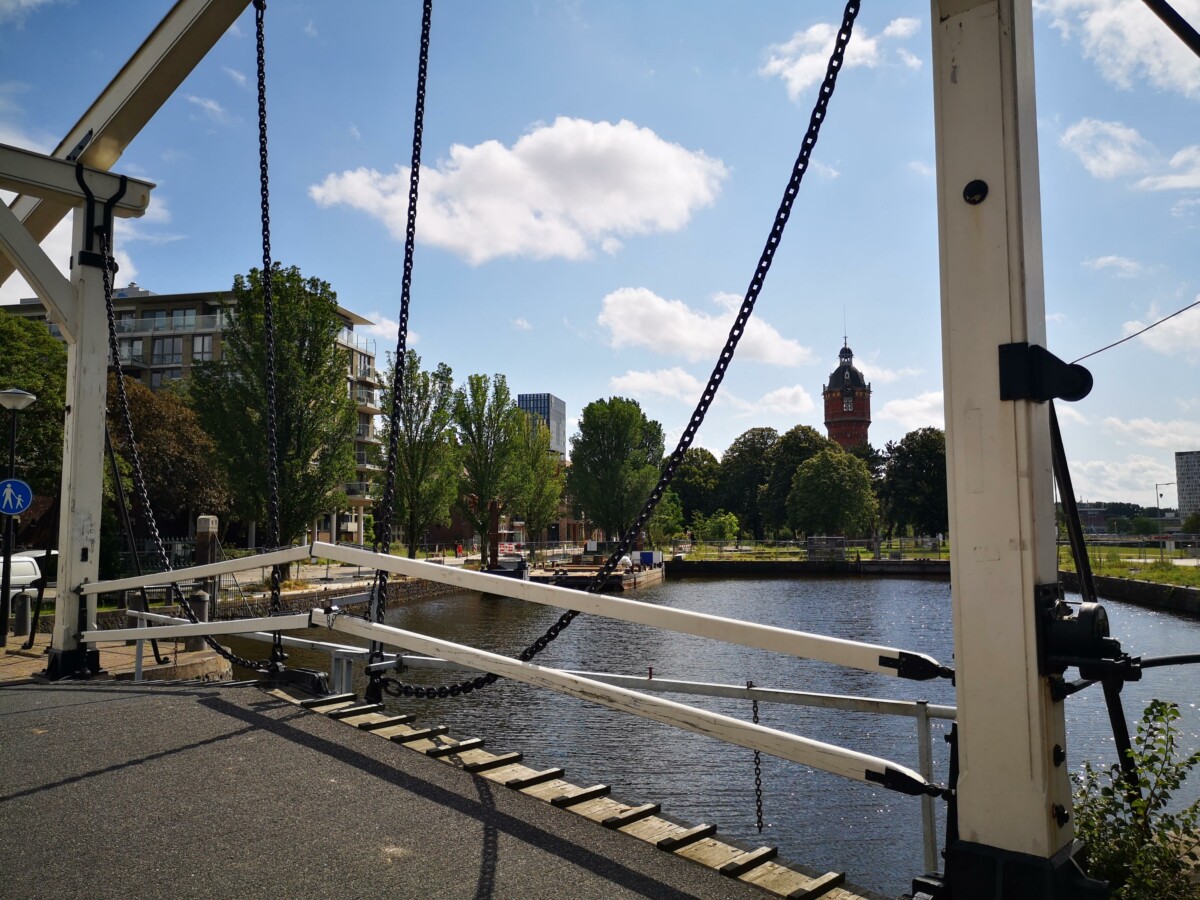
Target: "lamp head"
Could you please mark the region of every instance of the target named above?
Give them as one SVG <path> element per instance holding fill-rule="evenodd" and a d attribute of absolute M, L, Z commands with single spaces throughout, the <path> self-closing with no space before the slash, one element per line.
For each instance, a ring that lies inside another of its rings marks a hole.
<path fill-rule="evenodd" d="M 7 409 L 15 411 L 23 410 L 36 401 L 37 397 L 33 394 L 23 390 L 15 388 L 11 388 L 0 391 L 0 405 Z"/>

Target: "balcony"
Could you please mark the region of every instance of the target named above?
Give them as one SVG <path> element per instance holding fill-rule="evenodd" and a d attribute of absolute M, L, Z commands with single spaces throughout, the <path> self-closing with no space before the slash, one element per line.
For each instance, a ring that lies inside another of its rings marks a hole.
<path fill-rule="evenodd" d="M 345 484 L 344 489 L 348 499 L 359 501 L 371 501 L 373 498 L 371 494 L 371 486 L 370 482 L 352 482 Z"/>
<path fill-rule="evenodd" d="M 223 330 L 226 316 L 220 314 L 188 317 L 149 317 L 118 320 L 115 324 L 117 333 L 121 335 L 160 334 L 173 334 L 215 332 Z"/>
<path fill-rule="evenodd" d="M 383 468 L 378 462 L 374 455 L 363 451 L 356 451 L 356 466 L 361 469 L 366 469 L 372 471 L 379 471 Z"/>

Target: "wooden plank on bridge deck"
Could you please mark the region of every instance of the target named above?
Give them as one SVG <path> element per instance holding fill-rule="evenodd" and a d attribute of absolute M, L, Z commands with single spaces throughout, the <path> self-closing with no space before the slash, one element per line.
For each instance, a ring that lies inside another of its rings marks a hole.
<path fill-rule="evenodd" d="M 741 849 L 710 838 L 706 838 L 693 844 L 675 851 L 676 855 L 683 856 L 707 866 L 716 869 L 745 852 Z"/>
<path fill-rule="evenodd" d="M 650 816 L 622 826 L 619 830 L 624 833 L 656 845 L 660 839 L 684 832 L 684 827 L 656 816 Z"/>
<path fill-rule="evenodd" d="M 546 801 L 576 787 L 570 783 L 564 780 L 556 778 L 552 780 L 536 784 L 528 787 L 520 788 L 520 792 Z"/>
<path fill-rule="evenodd" d="M 593 799 L 570 806 L 571 811 L 579 815 L 592 820 L 598 822 L 627 807 L 623 804 L 608 797 L 598 797 Z"/>
<path fill-rule="evenodd" d="M 831 872 L 817 877 L 810 877 L 774 862 L 769 862 L 741 876 L 740 880 L 754 884 L 764 889 L 793 900 L 815 900 L 826 895 L 844 882 L 844 874 Z"/>

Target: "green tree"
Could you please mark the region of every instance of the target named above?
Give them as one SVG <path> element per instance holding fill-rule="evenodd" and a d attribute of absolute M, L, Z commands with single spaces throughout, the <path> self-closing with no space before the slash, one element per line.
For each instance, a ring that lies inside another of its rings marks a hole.
<path fill-rule="evenodd" d="M 765 500 L 763 514 L 766 526 L 772 529 L 778 529 L 787 525 L 787 499 L 790 494 L 795 473 L 800 465 L 824 449 L 836 447 L 835 443 L 808 425 L 797 425 L 780 436 L 775 443 L 771 453 L 769 474 L 764 495 Z"/>
<path fill-rule="evenodd" d="M 231 501 L 223 470 L 215 463 L 215 446 L 212 438 L 203 429 L 195 412 L 178 391 L 169 389 L 154 392 L 137 380 L 125 378 L 125 386 L 134 436 L 153 516 L 160 526 L 168 523 L 186 529 L 187 522 L 197 515 L 217 515 L 223 522 Z M 115 452 L 128 461 L 131 457 L 121 418 L 115 376 L 110 374 L 108 393 L 108 426 Z M 139 499 L 127 486 L 126 492 L 134 513 Z"/>
<path fill-rule="evenodd" d="M 466 383 L 455 392 L 453 408 L 453 420 L 459 435 L 462 471 L 458 503 L 464 515 L 480 534 L 482 558 L 485 565 L 489 558 L 490 540 L 490 504 L 495 503 L 502 508 L 511 498 L 517 444 L 523 415 L 513 402 L 504 375 L 498 373 L 491 379 L 484 375 L 469 375 Z"/>
<path fill-rule="evenodd" d="M 551 449 L 551 433 L 544 419 L 540 415 L 526 414 L 519 423 L 511 507 L 513 514 L 525 522 L 526 534 L 532 541 L 539 541 L 544 530 L 558 516 L 566 479 L 565 468 L 559 454 Z"/>
<path fill-rule="evenodd" d="M 774 428 L 760 427 L 748 430 L 734 440 L 721 459 L 721 496 L 724 507 L 736 515 L 743 530 L 748 532 L 756 539 L 763 539 L 765 532 L 765 519 L 763 509 L 763 500 L 771 470 L 774 449 L 779 439 L 778 433 Z"/>
<path fill-rule="evenodd" d="M 571 437 L 571 465 L 568 477 L 568 490 L 578 508 L 586 511 L 587 517 L 611 537 L 624 535 L 647 500 L 657 480 L 663 452 L 663 432 L 660 423 L 647 418 L 636 401 L 618 397 L 593 401 L 585 407 L 579 422 L 579 433 Z"/>
<path fill-rule="evenodd" d="M 1191 534 L 1200 533 L 1200 510 L 1189 515 L 1181 524 L 1181 530 L 1186 533 Z"/>
<path fill-rule="evenodd" d="M 399 403 L 393 516 L 402 527 L 409 558 L 416 558 L 417 544 L 430 526 L 450 523 L 450 507 L 457 497 L 460 468 L 458 450 L 452 426 L 454 391 L 451 368 L 441 362 L 433 372 L 422 370 L 420 357 L 410 349 L 406 354 Z M 392 407 L 391 393 L 395 375 L 393 362 L 386 376 L 387 387 L 383 395 L 383 408 L 390 411 Z M 385 418 L 383 437 L 386 447 L 391 439 L 391 421 Z"/>
<path fill-rule="evenodd" d="M 302 536 L 308 523 L 337 504 L 354 473 L 353 437 L 357 412 L 347 389 L 348 352 L 336 342 L 343 323 L 337 311 L 336 295 L 327 283 L 315 278 L 305 279 L 296 267 L 283 268 L 277 263 L 271 273 L 275 331 L 276 412 L 281 542 L 285 545 Z M 264 521 L 267 513 L 266 353 L 263 328 L 262 272 L 253 268 L 248 276 L 234 276 L 232 314 L 223 333 L 220 359 L 195 364 L 189 380 L 189 400 L 216 444 L 216 457 L 227 477 L 237 515 L 249 521 Z"/>
<path fill-rule="evenodd" d="M 704 516 L 710 515 L 717 509 L 720 480 L 720 463 L 710 451 L 704 448 L 690 447 L 686 451 L 671 483 L 672 488 L 679 498 L 684 522 L 692 522 L 697 515 Z"/>
<path fill-rule="evenodd" d="M 671 542 L 683 535 L 683 511 L 678 497 L 674 491 L 668 488 L 663 494 L 648 523 L 647 528 L 651 547 L 661 549 L 669 547 Z"/>
<path fill-rule="evenodd" d="M 839 448 L 826 448 L 797 468 L 788 502 L 789 524 L 797 533 L 814 534 L 835 534 L 854 536 L 870 533 L 878 513 L 878 505 L 872 490 L 870 473 L 865 463 Z"/>
<path fill-rule="evenodd" d="M 45 324 L 13 315 L 0 308 L 0 389 L 16 388 L 37 395 L 37 402 L 18 414 L 17 467 L 18 477 L 27 482 L 37 496 L 57 496 L 60 490 L 66 384 L 66 347 L 51 334 Z M 8 434 L 10 413 L 5 412 L 0 418 L 4 435 Z"/>
<path fill-rule="evenodd" d="M 941 429 L 926 427 L 909 432 L 900 442 L 889 442 L 885 449 L 884 479 L 880 487 L 882 514 L 889 527 L 905 528 L 911 526 L 917 534 L 933 535 L 948 532 L 948 501 L 947 496 L 945 434 Z"/>
<path fill-rule="evenodd" d="M 726 542 L 736 539 L 741 529 L 737 518 L 735 514 L 719 509 L 708 517 L 698 517 L 694 524 L 694 528 L 696 539 L 702 541 Z"/>
<path fill-rule="evenodd" d="M 1147 516 L 1137 516 L 1132 519 L 1130 523 L 1130 530 L 1133 535 L 1144 536 L 1158 534 L 1160 529 L 1158 520 Z"/>

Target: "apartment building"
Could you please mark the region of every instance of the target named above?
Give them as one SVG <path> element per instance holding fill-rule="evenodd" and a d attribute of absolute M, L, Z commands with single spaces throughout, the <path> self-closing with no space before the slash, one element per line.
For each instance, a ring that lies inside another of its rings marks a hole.
<path fill-rule="evenodd" d="M 114 313 L 120 357 L 124 373 L 155 390 L 185 376 L 194 363 L 220 359 L 222 335 L 230 313 L 231 296 L 221 292 L 158 294 L 134 284 L 114 290 Z M 382 378 L 376 367 L 376 347 L 374 339 L 355 332 L 355 327 L 369 326 L 374 323 L 339 305 L 337 312 L 344 324 L 335 340 L 348 351 L 347 388 L 356 405 L 358 419 L 354 438 L 357 480 L 346 485 L 347 509 L 333 510 L 312 525 L 312 538 L 364 543 L 365 520 L 374 502 L 370 484 L 371 474 L 379 468 L 373 461 L 378 440 L 375 417 L 380 414 L 379 394 Z M 2 307 L 6 312 L 46 323 L 54 335 L 59 334 L 40 299 L 32 298 Z"/>

